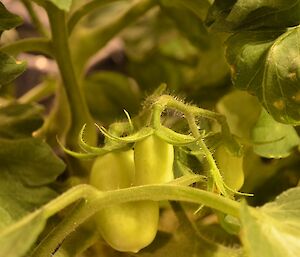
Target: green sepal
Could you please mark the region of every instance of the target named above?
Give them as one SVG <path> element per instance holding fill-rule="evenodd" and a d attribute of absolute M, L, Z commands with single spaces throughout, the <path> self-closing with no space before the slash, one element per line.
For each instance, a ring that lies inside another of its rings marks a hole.
<path fill-rule="evenodd" d="M 90 154 L 94 154 L 97 156 L 102 155 L 110 151 L 124 147 L 126 145 L 115 145 L 117 144 L 109 145 L 107 144 L 103 147 L 97 147 L 90 145 L 89 144 L 85 142 L 83 137 L 86 125 L 85 123 L 79 134 L 78 141 L 79 146 L 86 152 Z"/>
<path fill-rule="evenodd" d="M 224 183 L 224 185 L 226 189 L 227 190 L 231 193 L 235 194 L 233 195 L 247 196 L 251 197 L 255 195 L 253 193 L 249 193 L 239 192 L 231 188 Z"/>
<path fill-rule="evenodd" d="M 94 158 L 100 155 L 102 154 L 100 153 L 96 154 L 94 153 L 82 153 L 74 151 L 73 151 L 69 149 L 64 146 L 63 145 L 57 137 L 57 141 L 59 145 L 63 150 L 66 153 L 76 158 L 81 159 L 89 159 Z"/>
<path fill-rule="evenodd" d="M 175 146 L 183 146 L 191 144 L 197 141 L 198 139 L 199 138 L 194 138 L 193 136 L 181 134 L 174 131 L 166 127 L 162 126 L 159 127 L 159 128 L 155 130 L 155 135 L 166 142 Z"/>
<path fill-rule="evenodd" d="M 123 137 L 116 136 L 112 134 L 103 127 L 100 127 L 96 124 L 101 133 L 110 139 L 114 141 L 116 141 L 120 143 L 133 143 L 142 140 L 151 135 L 154 133 L 154 129 L 150 127 L 145 127 L 138 131 L 133 134 Z"/>
<path fill-rule="evenodd" d="M 74 151 L 71 150 L 62 145 L 58 138 L 57 141 L 60 146 L 63 150 L 63 151 L 72 156 L 79 159 L 89 159 L 97 157 L 103 155 L 112 151 L 118 150 L 125 147 L 124 145 L 120 144 L 105 145 L 104 147 L 94 147 L 94 149 L 91 149 L 91 147 L 89 152 L 82 153 Z"/>

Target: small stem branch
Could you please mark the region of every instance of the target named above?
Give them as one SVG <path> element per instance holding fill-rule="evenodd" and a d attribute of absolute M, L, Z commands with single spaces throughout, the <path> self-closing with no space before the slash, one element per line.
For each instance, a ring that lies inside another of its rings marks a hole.
<path fill-rule="evenodd" d="M 37 102 L 49 96 L 54 94 L 56 89 L 56 85 L 55 81 L 51 81 L 48 79 L 39 84 L 27 92 L 18 99 L 18 103 L 19 102 L 23 104 L 28 103 Z"/>
<path fill-rule="evenodd" d="M 158 104 L 155 104 L 153 108 L 152 117 L 152 121 L 154 129 L 159 129 L 161 126 L 161 115 L 164 109 L 164 107 Z"/>
<path fill-rule="evenodd" d="M 55 56 L 61 75 L 71 111 L 71 127 L 68 133 L 66 140 L 68 146 L 74 149 L 78 149 L 77 139 L 80 130 L 85 123 L 88 137 L 86 139 L 89 143 L 94 144 L 96 143 L 96 132 L 86 103 L 80 89 L 78 81 L 75 74 L 71 57 L 68 40 L 68 33 L 66 25 L 66 21 L 65 12 L 59 9 L 51 3 L 47 1 L 47 11 L 51 28 L 53 49 Z"/>
<path fill-rule="evenodd" d="M 185 211 L 180 202 L 174 201 L 170 201 L 171 206 L 175 214 L 176 215 L 180 225 L 186 227 L 184 228 L 188 231 L 187 232 L 191 237 L 200 236 L 200 234 L 197 228 L 193 222 L 189 219 Z"/>
<path fill-rule="evenodd" d="M 38 16 L 37 16 L 32 4 L 29 0 L 22 0 L 22 1 L 28 12 L 31 18 L 31 19 L 37 30 L 42 36 L 47 37 L 49 36 L 47 31 L 40 20 Z"/>
<path fill-rule="evenodd" d="M 99 232 L 94 229 L 94 226 L 90 227 L 90 225 L 85 223 L 84 225 L 79 228 L 70 235 L 68 235 L 59 248 L 52 257 L 72 257 L 77 256 L 93 245 L 98 241 L 99 241 Z M 80 242 L 80 244 L 74 244 L 74 242 Z M 89 222 L 88 220 L 87 223 Z"/>
<path fill-rule="evenodd" d="M 85 201 L 83 200 L 74 206 L 71 211 L 67 214 L 65 219 L 63 219 L 61 223 L 57 226 L 45 237 L 43 239 L 32 253 L 31 255 L 32 257 L 51 256 L 53 255 L 55 250 L 63 241 L 70 233 L 70 228 L 74 228 L 74 224 L 77 224 L 79 218 L 82 217 L 83 212 L 85 207 L 86 207 Z"/>
<path fill-rule="evenodd" d="M 3 52 L 8 53 L 6 54 L 16 55 L 22 52 L 38 52 L 48 56 L 53 56 L 53 53 L 51 47 L 50 40 L 46 38 L 28 38 L 30 39 L 25 39 L 19 40 L 8 45 L 3 45 L 5 46 L 0 47 L 0 51 Z"/>

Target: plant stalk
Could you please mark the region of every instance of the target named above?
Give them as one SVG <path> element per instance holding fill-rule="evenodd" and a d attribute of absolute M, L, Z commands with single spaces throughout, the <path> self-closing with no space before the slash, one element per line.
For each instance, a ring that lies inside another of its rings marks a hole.
<path fill-rule="evenodd" d="M 59 9 L 51 3 L 47 1 L 47 11 L 51 28 L 52 38 L 52 48 L 58 65 L 70 108 L 71 110 L 71 127 L 67 135 L 66 142 L 67 146 L 75 150 L 79 149 L 77 142 L 79 132 L 83 125 L 86 124 L 87 136 L 86 141 L 95 146 L 97 139 L 96 131 L 90 114 L 86 102 L 80 89 L 78 81 L 75 74 L 69 46 L 65 12 Z"/>
<path fill-rule="evenodd" d="M 44 206 L 44 213 L 46 217 L 49 217 L 73 203 L 81 199 L 85 200 L 81 201 L 75 210 L 52 231 L 37 247 L 31 256 L 34 257 L 49 256 L 49 254 L 54 252 L 56 248 L 64 239 L 68 235 L 94 214 L 103 208 L 111 204 L 118 204 L 133 201 L 147 200 L 162 201 L 166 200 L 183 201 L 200 204 L 207 206 L 239 218 L 239 208 L 240 204 L 237 202 L 210 192 L 185 186 L 173 185 L 163 184 L 165 185 L 147 185 L 105 192 L 100 191 L 89 185 L 81 185 L 74 187 L 48 204 Z"/>

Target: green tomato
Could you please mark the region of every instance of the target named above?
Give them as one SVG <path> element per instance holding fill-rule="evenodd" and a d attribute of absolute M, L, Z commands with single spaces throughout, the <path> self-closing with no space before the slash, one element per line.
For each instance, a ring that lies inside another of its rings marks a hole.
<path fill-rule="evenodd" d="M 126 252 L 132 252 L 136 253 L 143 248 L 149 245 L 154 239 L 157 233 L 159 217 L 159 208 L 157 202 L 147 201 L 140 201 L 136 202 L 133 202 L 116 205 L 107 208 L 95 214 L 96 223 L 104 240 L 113 248 L 119 251 Z"/>
<path fill-rule="evenodd" d="M 136 143 L 134 149 L 134 158 L 136 174 L 135 175 L 135 185 L 154 184 L 161 183 L 165 183 L 170 181 L 174 179 L 173 168 L 174 154 L 174 150 L 172 145 L 166 142 L 154 135 L 152 135 Z"/>
<path fill-rule="evenodd" d="M 218 147 L 214 155 L 219 169 L 227 186 L 237 191 L 241 188 L 244 182 L 243 161 L 243 156 L 239 157 L 232 155 L 223 144 L 222 146 Z"/>
<path fill-rule="evenodd" d="M 147 201 L 140 201 L 136 202 L 132 202 L 115 205 L 113 205 L 102 210 L 95 214 L 94 218 L 99 231 L 104 239 L 110 246 L 119 251 L 132 252 L 137 252 L 141 249 L 149 245 L 154 239 L 157 232 L 157 229 L 159 217 L 159 208 L 157 202 Z M 97 158 L 94 163 L 91 171 L 90 180 L 90 184 L 101 190 L 106 191 L 130 187 L 133 183 L 135 173 L 133 151 L 130 150 L 125 152 L 113 152 Z"/>
<path fill-rule="evenodd" d="M 134 160 L 133 155 L 133 150 L 121 152 L 111 152 L 97 158 L 94 163 L 91 171 L 90 178 L 90 184 L 103 191 L 116 190 L 116 189 L 125 188 L 132 186 L 135 174 Z"/>

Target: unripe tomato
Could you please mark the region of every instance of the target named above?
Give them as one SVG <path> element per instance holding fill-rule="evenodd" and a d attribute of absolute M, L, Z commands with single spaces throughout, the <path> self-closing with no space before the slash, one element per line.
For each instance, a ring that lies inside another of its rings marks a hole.
<path fill-rule="evenodd" d="M 233 155 L 228 151 L 224 145 L 220 145 L 222 146 L 218 147 L 214 155 L 218 166 L 226 184 L 232 189 L 236 190 L 237 191 L 241 188 L 244 182 L 243 161 L 243 156 L 239 157 Z"/>
<path fill-rule="evenodd" d="M 137 252 L 148 245 L 154 240 L 157 230 L 159 215 L 159 210 L 157 202 L 147 201 L 139 201 L 113 205 L 104 209 L 95 214 L 95 220 L 98 228 L 103 238 L 110 246 L 119 251 Z M 90 184 L 101 190 L 106 191 L 129 187 L 133 184 L 135 171 L 134 164 L 133 151 L 130 150 L 125 152 L 113 152 L 97 158 L 92 167 L 90 178 Z"/>
<path fill-rule="evenodd" d="M 114 189 L 126 188 L 131 186 L 133 182 L 135 174 L 134 160 L 133 155 L 133 150 L 121 152 L 111 152 L 97 158 L 95 161 L 91 170 L 90 179 L 91 184 L 97 188 L 103 191 L 116 190 Z"/>
<path fill-rule="evenodd" d="M 134 160 L 136 173 L 135 176 L 135 185 L 153 184 L 160 183 L 165 183 L 170 181 L 174 179 L 173 169 L 174 153 L 173 145 L 169 144 L 161 139 L 154 135 L 152 135 L 140 141 L 136 142 L 134 149 Z"/>

